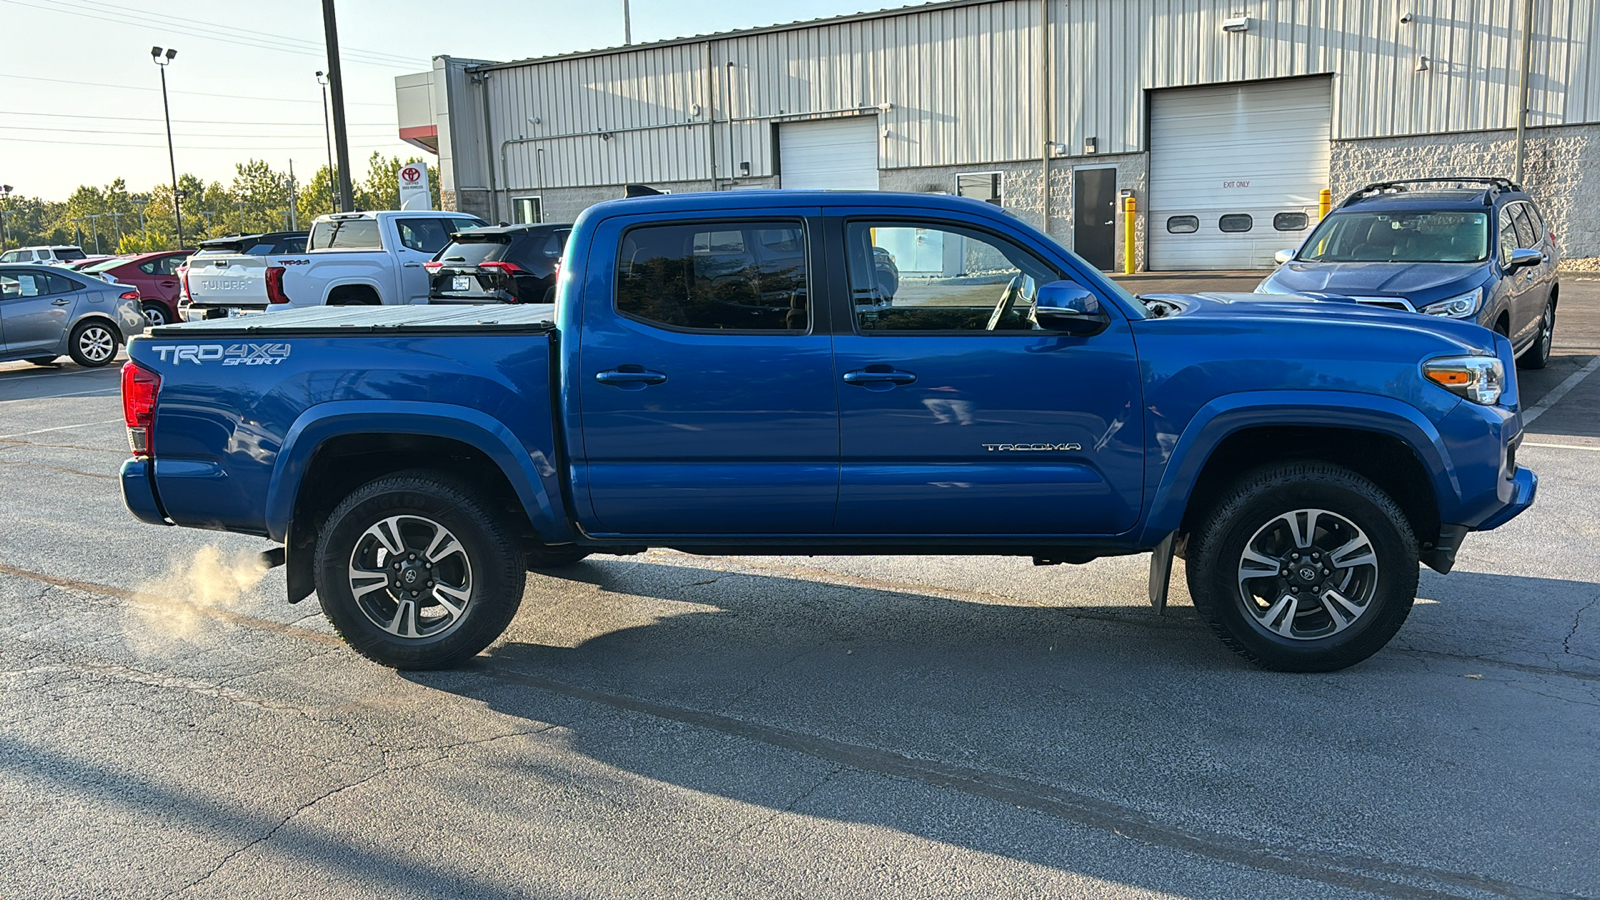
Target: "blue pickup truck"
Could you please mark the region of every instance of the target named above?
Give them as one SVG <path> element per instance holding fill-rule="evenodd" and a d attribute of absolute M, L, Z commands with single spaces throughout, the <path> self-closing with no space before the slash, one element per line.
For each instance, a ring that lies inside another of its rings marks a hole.
<path fill-rule="evenodd" d="M 1054 564 L 1151 551 L 1151 603 L 1164 607 L 1173 556 L 1184 558 L 1193 603 L 1231 649 L 1273 670 L 1326 671 L 1353 665 L 1381 649 L 1403 624 L 1415 597 L 1419 562 L 1445 573 L 1466 535 L 1503 524 L 1533 503 L 1537 479 L 1515 461 L 1521 430 L 1511 343 L 1481 326 L 1324 298 L 1208 295 L 1135 298 L 1026 223 L 990 205 L 948 197 L 883 193 L 742 192 L 623 199 L 594 206 L 573 226 L 554 305 L 311 309 L 161 327 L 131 342 L 122 391 L 133 456 L 120 473 L 125 503 L 144 522 L 263 535 L 284 545 L 268 555 L 286 566 L 290 603 L 316 593 L 333 626 L 357 652 L 398 669 L 452 666 L 492 644 L 517 613 L 528 572 L 657 546 L 710 554 L 997 554 Z"/>

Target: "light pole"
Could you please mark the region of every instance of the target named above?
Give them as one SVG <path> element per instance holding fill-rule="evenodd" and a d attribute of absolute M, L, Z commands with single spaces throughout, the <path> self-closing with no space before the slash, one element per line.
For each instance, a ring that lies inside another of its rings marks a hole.
<path fill-rule="evenodd" d="M 321 87 L 323 108 L 325 124 L 325 139 L 329 172 L 329 189 L 330 211 L 337 210 L 338 206 L 335 185 L 338 171 L 334 168 L 331 134 L 331 128 L 329 120 L 327 91 L 328 81 L 323 71 L 319 70 L 315 73 L 317 81 Z"/>
<path fill-rule="evenodd" d="M 169 150 L 169 161 L 172 177 L 174 210 L 178 250 L 184 246 L 178 184 L 170 123 L 170 110 L 168 102 L 165 74 L 165 68 L 176 55 L 177 51 L 171 48 L 165 49 L 163 59 L 163 48 L 156 46 L 151 49 L 152 60 L 160 67 L 163 98 L 163 104 Z"/>
<path fill-rule="evenodd" d="M 5 208 L 0 211 L 0 227 L 3 227 L 4 244 L 0 247 L 8 247 L 10 242 L 9 229 L 9 218 L 12 213 L 10 208 L 9 197 L 14 188 L 10 184 L 0 185 L 0 195 L 4 196 Z"/>

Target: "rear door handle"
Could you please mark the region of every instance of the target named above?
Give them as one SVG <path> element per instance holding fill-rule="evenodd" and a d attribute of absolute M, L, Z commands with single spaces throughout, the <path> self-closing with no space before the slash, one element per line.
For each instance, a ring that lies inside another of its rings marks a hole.
<path fill-rule="evenodd" d="M 606 370 L 596 373 L 595 378 L 600 383 L 617 387 L 624 390 L 643 390 L 646 386 L 664 383 L 668 379 L 664 373 L 652 371 L 636 365 L 623 365 L 611 370 Z"/>
<path fill-rule="evenodd" d="M 896 370 L 886 365 L 873 365 L 861 370 L 857 370 L 846 373 L 842 378 L 846 383 L 854 385 L 870 385 L 877 384 L 902 385 L 914 383 L 917 377 L 914 373 Z"/>
<path fill-rule="evenodd" d="M 59 298 L 52 301 L 52 305 L 59 306 L 69 305 L 72 302 L 70 298 Z"/>

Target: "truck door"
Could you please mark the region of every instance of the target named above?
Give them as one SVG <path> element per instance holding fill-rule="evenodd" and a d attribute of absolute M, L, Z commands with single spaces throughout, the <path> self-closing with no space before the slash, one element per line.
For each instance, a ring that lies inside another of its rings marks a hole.
<path fill-rule="evenodd" d="M 598 226 L 587 263 L 578 361 L 567 377 L 581 404 L 581 460 L 575 460 L 575 497 L 585 529 L 601 534 L 826 534 L 832 529 L 838 485 L 839 413 L 827 319 L 814 316 L 814 210 L 763 210 L 759 219 L 728 216 L 678 223 L 619 217 Z"/>
<path fill-rule="evenodd" d="M 845 279 L 835 279 L 834 314 L 851 316 L 851 327 L 837 329 L 834 350 L 839 382 L 842 465 L 836 532 L 865 535 L 1072 535 L 1120 533 L 1135 525 L 1142 496 L 1142 418 L 1138 366 L 1130 328 L 1114 309 L 1110 327 L 1093 337 L 1077 337 L 1040 329 L 1030 315 L 1036 287 L 1068 275 L 997 231 L 932 219 L 846 217 L 838 230 L 844 241 Z M 884 302 L 883 249 L 896 250 L 894 294 Z"/>

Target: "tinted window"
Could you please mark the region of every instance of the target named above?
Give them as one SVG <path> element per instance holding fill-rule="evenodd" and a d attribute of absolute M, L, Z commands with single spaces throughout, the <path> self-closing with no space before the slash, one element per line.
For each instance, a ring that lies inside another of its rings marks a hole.
<path fill-rule="evenodd" d="M 852 222 L 847 229 L 847 263 L 858 329 L 864 332 L 893 331 L 986 333 L 992 331 L 1024 331 L 1038 329 L 1030 314 L 1037 285 L 1057 280 L 1058 274 L 1030 254 L 999 237 L 954 225 L 927 223 L 926 228 L 904 223 Z"/>
<path fill-rule="evenodd" d="M 382 249 L 377 221 L 373 219 L 358 218 L 318 222 L 313 227 L 310 244 L 317 249 L 365 250 Z M 438 246 L 443 246 L 442 240 Z"/>
<path fill-rule="evenodd" d="M 1298 258 L 1305 261 L 1337 262 L 1393 261 L 1398 262 L 1470 262 L 1484 260 L 1488 255 L 1488 216 L 1486 212 L 1464 211 L 1416 211 L 1394 210 L 1364 212 L 1351 209 L 1333 212 L 1319 224 L 1303 245 Z"/>
<path fill-rule="evenodd" d="M 1547 234 L 1545 226 L 1540 215 L 1532 203 L 1527 203 L 1523 205 L 1523 210 L 1527 217 L 1534 231 L 1536 240 L 1542 241 L 1546 238 Z"/>
<path fill-rule="evenodd" d="M 45 276 L 48 280 L 50 293 L 55 294 L 67 293 L 81 289 L 85 286 L 71 278 L 51 273 Z"/>
<path fill-rule="evenodd" d="M 510 246 L 509 235 L 484 235 L 482 239 L 463 238 L 451 242 L 436 257 L 439 261 L 472 265 L 487 261 L 496 261 L 502 259 Z"/>
<path fill-rule="evenodd" d="M 1253 218 L 1247 214 L 1227 214 L 1220 217 L 1218 225 L 1220 231 L 1227 233 L 1240 233 L 1252 231 L 1253 226 Z"/>
<path fill-rule="evenodd" d="M 450 239 L 446 221 L 442 219 L 397 219 L 395 223 L 402 245 L 408 249 L 434 254 L 448 244 Z"/>
<path fill-rule="evenodd" d="M 1273 221 L 1274 229 L 1280 231 L 1293 231 L 1304 230 L 1308 225 L 1308 216 L 1302 212 L 1283 212 L 1275 215 Z"/>
<path fill-rule="evenodd" d="M 616 308 L 624 315 L 662 325 L 689 329 L 806 332 L 810 325 L 804 230 L 799 224 L 762 222 L 648 226 L 628 230 L 621 243 L 616 276 Z M 759 233 L 786 232 L 785 240 L 794 252 L 756 254 L 749 251 Z"/>
<path fill-rule="evenodd" d="M 166 257 L 158 261 L 156 268 L 158 274 L 167 275 L 175 275 L 178 268 L 184 264 L 187 258 L 182 256 Z"/>
<path fill-rule="evenodd" d="M 157 260 L 151 260 L 140 264 L 136 267 L 145 274 L 155 274 L 157 269 Z M 112 266 L 92 266 L 86 271 L 95 272 L 108 270 Z"/>
<path fill-rule="evenodd" d="M 542 249 L 544 255 L 551 258 L 557 258 L 563 253 L 566 242 L 570 234 L 570 230 L 561 230 L 551 234 L 548 240 L 544 242 Z"/>
<path fill-rule="evenodd" d="M 1178 234 L 1185 234 L 1197 232 L 1199 225 L 1198 217 L 1190 215 L 1168 217 L 1166 224 L 1166 228 L 1169 233 Z"/>
<path fill-rule="evenodd" d="M 1519 246 L 1525 248 L 1536 248 L 1538 243 L 1537 232 L 1526 217 L 1526 204 L 1516 203 L 1508 207 L 1512 212 L 1514 225 L 1518 238 Z"/>
<path fill-rule="evenodd" d="M 59 260 L 77 260 L 86 259 L 87 255 L 83 250 L 75 248 L 57 248 L 54 252 L 55 258 Z"/>

